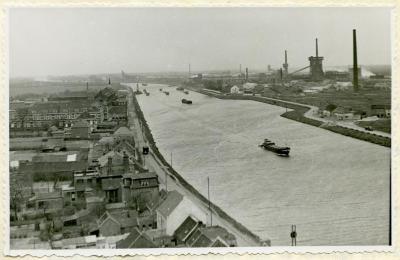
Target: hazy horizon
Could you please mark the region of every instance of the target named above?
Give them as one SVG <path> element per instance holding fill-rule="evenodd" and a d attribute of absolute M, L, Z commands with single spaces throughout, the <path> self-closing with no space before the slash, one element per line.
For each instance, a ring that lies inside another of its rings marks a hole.
<path fill-rule="evenodd" d="M 275 68 L 281 67 L 284 60 L 284 49 L 288 50 L 288 58 L 289 68 L 308 66 L 308 56 L 315 56 L 315 37 L 319 42 L 319 55 L 324 57 L 324 67 L 349 66 L 352 62 L 352 29 L 357 29 L 358 61 L 360 65 L 391 65 L 391 47 L 390 8 L 354 7 L 356 8 L 11 8 L 9 12 L 9 48 L 10 78 L 25 77 L 106 74 L 115 74 L 123 70 L 127 73 L 151 73 L 186 72 L 190 63 L 193 71 L 220 71 L 225 70 L 238 71 L 241 63 L 243 71 L 246 66 L 251 71 L 266 71 L 268 64 Z"/>

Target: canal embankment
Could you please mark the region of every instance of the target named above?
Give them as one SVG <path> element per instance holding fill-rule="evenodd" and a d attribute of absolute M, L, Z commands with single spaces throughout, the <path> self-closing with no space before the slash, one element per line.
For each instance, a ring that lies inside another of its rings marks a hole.
<path fill-rule="evenodd" d="M 138 102 L 135 95 L 132 95 L 132 101 L 136 115 L 141 123 L 143 133 L 150 148 L 155 157 L 162 163 L 165 168 L 168 168 L 169 172 L 177 182 L 187 190 L 191 194 L 204 204 L 206 205 L 210 205 L 212 211 L 220 218 L 227 222 L 231 226 L 238 232 L 240 232 L 242 236 L 244 236 L 251 240 L 253 245 L 257 245 L 259 246 L 264 245 L 268 246 L 271 244 L 270 240 L 263 240 L 258 236 L 256 235 L 243 225 L 234 219 L 218 206 L 211 202 L 196 189 L 188 182 L 176 171 L 172 167 L 167 161 L 161 153 L 156 145 L 156 141 L 155 141 L 150 128 L 146 120 Z"/>
<path fill-rule="evenodd" d="M 284 107 L 291 110 L 286 112 L 281 115 L 283 117 L 306 124 L 321 128 L 339 134 L 357 139 L 386 147 L 391 147 L 391 138 L 350 128 L 335 124 L 331 124 L 315 119 L 306 117 L 305 114 L 311 108 L 306 105 L 302 105 L 291 102 L 264 97 L 248 95 L 226 95 L 208 91 L 189 88 L 193 91 L 220 99 L 233 100 L 250 100 L 268 104 L 277 106 Z"/>

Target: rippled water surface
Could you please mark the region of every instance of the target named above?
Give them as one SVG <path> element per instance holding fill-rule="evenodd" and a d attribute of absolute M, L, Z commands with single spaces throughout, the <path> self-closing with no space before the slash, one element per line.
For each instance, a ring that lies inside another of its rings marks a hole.
<path fill-rule="evenodd" d="M 280 117 L 286 109 L 252 101 L 221 100 L 191 92 L 188 96 L 172 87 L 150 85 L 145 88 L 150 92 L 150 96 L 140 95 L 138 99 L 159 148 L 168 161 L 172 152 L 173 167 L 203 194 L 207 196 L 207 176 L 210 177 L 211 200 L 240 222 L 264 239 L 269 238 L 273 245 L 290 245 L 290 231 L 292 223 L 296 225 L 298 234 L 297 245 L 387 245 L 389 236 L 389 173 L 390 149 L 354 139 Z M 285 159 L 258 147 L 264 138 L 268 138 L 281 145 L 291 146 L 291 156 Z M 180 102 L 183 97 L 193 100 L 193 105 L 185 105 Z M 170 92 L 169 96 L 159 91 L 161 87 Z"/>

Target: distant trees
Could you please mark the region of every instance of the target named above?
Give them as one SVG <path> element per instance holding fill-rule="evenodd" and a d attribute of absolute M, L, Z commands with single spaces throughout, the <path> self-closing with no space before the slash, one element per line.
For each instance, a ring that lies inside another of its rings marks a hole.
<path fill-rule="evenodd" d="M 10 209 L 11 209 L 13 213 L 13 217 L 16 222 L 18 219 L 18 211 L 20 210 L 21 206 L 21 205 L 24 201 L 23 190 L 23 186 L 18 182 L 14 181 L 10 183 Z"/>
<path fill-rule="evenodd" d="M 325 111 L 326 110 L 332 113 L 337 107 L 335 104 L 329 104 L 325 107 Z"/>
<path fill-rule="evenodd" d="M 204 80 L 203 84 L 205 88 L 214 90 L 218 91 L 222 91 L 223 84 L 223 80 L 215 80 L 217 81 L 209 80 Z"/>
<path fill-rule="evenodd" d="M 25 122 L 27 119 L 29 115 L 29 109 L 26 107 L 21 107 L 23 108 L 19 108 L 16 110 L 16 114 L 17 118 L 21 123 L 21 128 L 24 128 L 25 126 Z"/>

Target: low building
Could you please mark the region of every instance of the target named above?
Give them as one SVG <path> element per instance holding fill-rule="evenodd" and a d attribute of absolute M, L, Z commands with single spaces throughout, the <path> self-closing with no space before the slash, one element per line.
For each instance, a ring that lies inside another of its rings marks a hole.
<path fill-rule="evenodd" d="M 230 90 L 230 93 L 233 94 L 239 94 L 240 92 L 240 90 L 238 86 L 234 85 Z"/>
<path fill-rule="evenodd" d="M 63 209 L 64 205 L 63 198 L 60 192 L 56 191 L 58 192 L 41 193 L 37 193 L 33 197 L 29 199 L 30 203 L 34 202 L 33 203 L 36 210 L 42 210 L 45 212 L 51 212 Z"/>
<path fill-rule="evenodd" d="M 362 117 L 360 115 L 355 113 L 351 108 L 338 107 L 331 113 L 339 120 L 358 120 Z"/>
<path fill-rule="evenodd" d="M 371 105 L 371 110 L 370 115 L 372 116 L 376 116 L 379 118 L 387 118 L 391 116 L 391 109 L 390 105 Z"/>
<path fill-rule="evenodd" d="M 137 220 L 138 215 L 136 211 L 129 211 L 123 212 L 116 212 L 115 214 L 111 214 L 108 210 L 97 220 L 99 231 L 100 236 L 113 236 L 130 232 L 134 231 L 138 227 Z"/>
<path fill-rule="evenodd" d="M 71 130 L 71 138 L 82 139 L 89 139 L 90 135 L 90 127 L 89 123 L 85 120 L 80 120 L 72 125 Z"/>
<path fill-rule="evenodd" d="M 127 120 L 127 106 L 125 105 L 121 105 L 123 106 L 112 106 L 108 109 L 107 118 L 110 121 L 122 122 L 126 122 Z"/>
<path fill-rule="evenodd" d="M 193 203 L 176 191 L 170 191 L 167 195 L 165 200 L 156 208 L 157 220 L 157 229 L 161 230 L 163 234 L 169 235 L 173 235 L 175 231 L 185 220 L 188 216 L 192 216 L 203 223 L 207 223 L 208 219 L 208 213 L 202 211 L 198 206 Z"/>
<path fill-rule="evenodd" d="M 201 222 L 190 216 L 185 219 L 185 221 L 175 230 L 174 235 L 175 239 L 178 245 L 183 244 L 190 247 L 232 247 L 237 246 L 237 242 L 235 236 L 227 231 L 226 229 L 219 226 L 211 226 L 207 227 Z"/>
<path fill-rule="evenodd" d="M 203 226 L 198 228 L 190 235 L 186 241 L 186 245 L 190 247 L 237 247 L 237 242 L 235 236 L 227 231 L 225 228 L 218 226 L 211 226 L 207 227 Z"/>
<path fill-rule="evenodd" d="M 128 173 L 123 176 L 123 200 L 130 204 L 136 204 L 136 207 L 141 211 L 151 208 L 159 201 L 159 187 L 158 176 L 154 173 L 148 173 Z"/>

